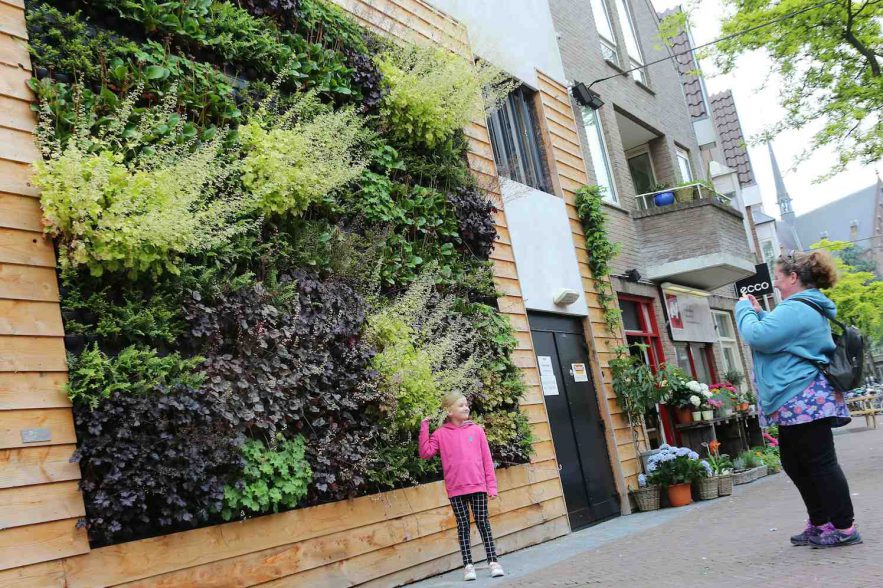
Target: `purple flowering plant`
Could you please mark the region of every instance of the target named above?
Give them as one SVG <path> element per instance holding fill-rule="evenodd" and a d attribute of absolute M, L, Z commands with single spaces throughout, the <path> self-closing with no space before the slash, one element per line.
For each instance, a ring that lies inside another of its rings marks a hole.
<path fill-rule="evenodd" d="M 648 457 L 646 483 L 668 486 L 684 483 L 690 483 L 696 480 L 712 475 L 711 467 L 707 461 L 700 459 L 699 454 L 689 448 L 683 447 L 674 447 L 663 443 L 658 453 Z"/>

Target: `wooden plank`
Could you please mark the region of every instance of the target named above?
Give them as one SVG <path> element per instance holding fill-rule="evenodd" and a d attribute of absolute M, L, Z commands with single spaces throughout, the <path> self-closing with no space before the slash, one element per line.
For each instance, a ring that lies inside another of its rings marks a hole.
<path fill-rule="evenodd" d="M 76 481 L 70 481 L 36 486 L 0 489 L 0 528 L 8 528 L 58 520 L 75 518 L 85 516 L 84 503 Z"/>
<path fill-rule="evenodd" d="M 57 302 L 41 302 L 6 300 L 0 300 L 0 335 L 56 336 L 63 337 L 64 333 L 59 305 Z"/>
<path fill-rule="evenodd" d="M 31 78 L 30 72 L 20 68 L 0 63 L 0 95 L 30 102 L 36 99 L 26 82 Z"/>
<path fill-rule="evenodd" d="M 23 265 L 6 264 L 0 263 L 0 298 L 5 299 L 42 301 L 59 301 L 58 279 L 54 267 L 34 267 Z"/>
<path fill-rule="evenodd" d="M 72 411 L 68 408 L 57 408 L 53 409 L 35 409 L 0 411 L 0 449 L 5 449 L 45 445 L 62 445 L 76 443 L 76 435 L 74 429 Z M 34 428 L 48 429 L 51 435 L 51 440 L 43 442 L 27 443 L 22 442 L 21 431 Z"/>
<path fill-rule="evenodd" d="M 299 586 L 309 586 L 313 588 L 332 588 L 360 584 L 401 570 L 416 561 L 438 558 L 458 551 L 456 529 L 450 529 L 443 532 L 379 550 L 331 565 L 272 581 L 261 585 L 266 587 Z M 560 517 L 564 508 L 563 499 L 557 498 L 550 501 L 529 506 L 497 517 L 491 524 L 496 536 L 500 538 Z M 476 530 L 474 540 L 481 544 Z"/>
<path fill-rule="evenodd" d="M 0 160 L 0 192 L 38 197 L 39 193 L 30 183 L 30 179 L 33 172 L 31 165 L 14 162 L 4 160 Z M 0 84 L 2 84 L 2 70 L 0 70 Z"/>
<path fill-rule="evenodd" d="M 0 451 L 0 488 L 6 488 L 80 479 L 79 465 L 70 461 L 76 447 L 74 444 L 64 445 L 28 447 L 17 449 L 9 449 Z"/>
<path fill-rule="evenodd" d="M 7 529 L 0 531 L 0 570 L 39 563 L 89 552 L 89 546 L 85 529 L 76 529 L 77 519 L 69 519 Z"/>
<path fill-rule="evenodd" d="M 496 277 L 494 282 L 499 292 L 507 296 L 518 297 L 522 297 L 522 293 L 519 281 L 515 279 Z"/>
<path fill-rule="evenodd" d="M 202 588 L 232 586 L 249 586 L 318 568 L 340 561 L 442 532 L 457 527 L 450 506 L 445 504 L 435 509 L 396 519 L 394 525 L 386 521 L 305 541 L 190 568 L 120 585 L 129 588 L 141 587 L 170 588 L 178 586 L 198 586 Z M 541 496 L 554 494 L 559 487 L 558 480 L 551 479 L 545 482 L 501 493 L 498 500 L 489 502 L 489 511 L 492 521 L 501 514 L 517 510 L 542 501 Z"/>
<path fill-rule="evenodd" d="M 67 366 L 63 337 L 4 336 L 0 336 L 0 372 L 66 371 Z"/>
<path fill-rule="evenodd" d="M 401 517 L 446 505 L 447 501 L 442 482 L 408 488 L 271 515 L 96 549 L 86 557 L 73 558 L 65 562 L 70 587 L 108 585 L 134 581 L 148 577 L 327 535 Z M 532 483 L 529 465 L 501 469 L 496 473 L 501 491 Z"/>
<path fill-rule="evenodd" d="M 551 441 L 536 443 L 533 447 L 534 453 L 531 458 L 531 463 L 542 462 L 546 462 L 555 459 L 554 447 Z"/>
<path fill-rule="evenodd" d="M 14 229 L 0 228 L 0 263 L 12 263 L 42 267 L 55 267 L 55 258 L 51 240 L 47 238 L 41 233 Z"/>
<path fill-rule="evenodd" d="M 30 110 L 30 105 L 24 101 L 3 96 L 0 96 L 0 127 L 28 132 L 34 132 L 36 126 L 36 122 Z"/>
<path fill-rule="evenodd" d="M 67 381 L 66 373 L 52 372 L 45 373 L 39 372 L 19 372 L 17 373 L 0 373 L 0 410 L 39 408 L 69 407 L 71 404 L 64 390 L 64 386 Z"/>
<path fill-rule="evenodd" d="M 10 66 L 22 68 L 31 71 L 31 62 L 26 41 L 22 40 L 6 34 L 0 33 L 0 63 Z"/>
<path fill-rule="evenodd" d="M 0 127 L 0 159 L 24 163 L 32 163 L 39 160 L 41 156 L 34 139 L 33 135 L 29 132 L 2 127 Z"/>
<path fill-rule="evenodd" d="M 545 404 L 541 403 L 531 404 L 521 404 L 520 407 L 521 412 L 525 414 L 529 423 L 546 422 L 548 421 L 548 417 Z"/>
<path fill-rule="evenodd" d="M 0 588 L 65 588 L 66 584 L 64 576 L 62 560 L 53 561 L 5 570 L 0 570 Z"/>
<path fill-rule="evenodd" d="M 545 422 L 531 423 L 530 427 L 534 442 L 550 441 L 552 437 L 550 426 L 548 422 L 544 421 Z"/>
<path fill-rule="evenodd" d="M 22 9 L 5 3 L 0 3 L 0 32 L 22 39 L 28 39 L 25 23 L 24 13 Z"/>
<path fill-rule="evenodd" d="M 0 193 L 0 227 L 25 230 L 41 233 L 43 231 L 42 212 L 38 201 L 31 197 Z"/>

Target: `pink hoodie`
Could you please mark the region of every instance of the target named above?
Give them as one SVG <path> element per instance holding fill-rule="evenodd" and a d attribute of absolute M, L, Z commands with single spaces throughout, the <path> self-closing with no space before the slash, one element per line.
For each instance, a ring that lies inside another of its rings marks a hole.
<path fill-rule="evenodd" d="M 458 427 L 448 421 L 430 436 L 428 419 L 421 423 L 419 438 L 419 456 L 427 460 L 440 453 L 442 462 L 445 486 L 449 497 L 485 491 L 490 496 L 497 496 L 497 487 L 492 458 L 484 430 L 471 421 L 466 421 Z"/>

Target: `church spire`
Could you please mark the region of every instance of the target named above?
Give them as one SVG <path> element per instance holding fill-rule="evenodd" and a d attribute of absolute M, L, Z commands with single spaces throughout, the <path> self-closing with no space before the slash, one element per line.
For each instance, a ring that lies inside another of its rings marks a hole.
<path fill-rule="evenodd" d="M 789 224 L 793 224 L 795 216 L 793 212 L 792 204 L 792 200 L 786 189 L 783 178 L 773 151 L 772 144 L 768 142 L 768 146 L 772 167 L 776 189 L 777 202 L 779 207 L 781 217 L 783 221 Z"/>

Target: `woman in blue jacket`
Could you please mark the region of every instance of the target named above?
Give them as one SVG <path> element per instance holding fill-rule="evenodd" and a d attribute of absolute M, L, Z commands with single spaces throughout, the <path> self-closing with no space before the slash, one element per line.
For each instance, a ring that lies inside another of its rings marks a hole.
<path fill-rule="evenodd" d="M 781 256 L 774 265 L 774 284 L 784 300 L 771 312 L 765 312 L 752 295 L 745 296 L 737 303 L 735 311 L 740 335 L 753 351 L 755 376 L 762 412 L 768 424 L 779 424 L 779 445 L 783 467 L 798 489 L 806 506 L 809 519 L 803 532 L 790 538 L 793 544 L 823 548 L 849 545 L 863 542 L 854 524 L 854 514 L 848 484 L 836 456 L 832 428 L 848 424 L 851 420 L 842 394 L 833 390 L 818 365 L 829 363 L 829 356 L 835 348 L 828 319 L 836 317 L 836 306 L 817 288 L 830 288 L 837 280 L 836 264 L 826 252 L 792 253 Z M 809 301 L 824 310 L 825 316 L 801 300 Z"/>

